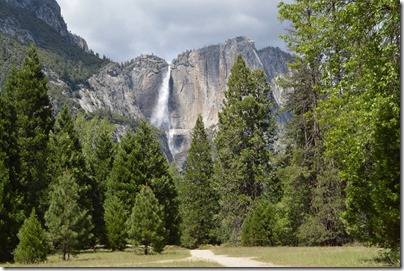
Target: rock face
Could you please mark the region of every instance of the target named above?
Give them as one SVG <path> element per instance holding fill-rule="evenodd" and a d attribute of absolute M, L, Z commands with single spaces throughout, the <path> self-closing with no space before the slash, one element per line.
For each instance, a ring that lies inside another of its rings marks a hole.
<path fill-rule="evenodd" d="M 186 52 L 180 55 L 172 62 L 172 95 L 170 98 L 170 108 L 173 130 L 169 132 L 174 143 L 173 154 L 175 160 L 181 163 L 184 161 L 191 142 L 191 133 L 196 121 L 198 113 L 202 115 L 205 125 L 209 129 L 214 130 L 218 122 L 218 113 L 222 107 L 227 81 L 230 74 L 230 70 L 239 54 L 242 55 L 248 67 L 253 70 L 257 69 L 261 69 L 265 71 L 269 82 L 273 79 L 275 75 L 287 72 L 287 62 L 291 60 L 290 55 L 277 48 L 268 47 L 257 51 L 253 41 L 245 37 L 238 37 L 221 44 L 215 45 L 196 50 Z"/>
<path fill-rule="evenodd" d="M 75 44 L 87 52 L 89 52 L 86 41 L 82 38 L 69 32 L 66 24 L 62 16 L 60 7 L 55 0 L 0 0 L 0 5 L 8 5 L 15 8 L 19 8 L 27 11 L 37 18 L 44 22 L 52 28 L 62 37 L 68 39 L 71 43 Z M 7 34 L 18 34 L 20 41 L 27 43 L 32 42 L 36 42 L 35 35 L 26 29 L 18 23 L 18 18 L 11 16 L 13 14 L 8 14 L 9 16 L 0 20 L 0 31 Z"/>
<path fill-rule="evenodd" d="M 124 116 L 136 118 L 143 118 L 153 123 L 152 118 L 155 111 L 160 110 L 162 105 L 157 106 L 162 84 L 166 85 L 169 96 L 167 101 L 169 125 L 165 125 L 164 129 L 166 133 L 171 152 L 178 165 L 183 166 L 191 141 L 191 133 L 196 121 L 198 114 L 202 115 L 206 128 L 214 131 L 218 123 L 218 113 L 221 109 L 230 71 L 239 53 L 243 56 L 249 69 L 262 69 L 267 73 L 269 83 L 276 75 L 287 72 L 287 62 L 291 60 L 291 56 L 277 48 L 268 47 L 257 51 L 253 41 L 244 37 L 237 37 L 224 43 L 205 47 L 200 49 L 187 51 L 181 54 L 170 64 L 158 57 L 149 55 L 136 58 L 125 67 L 112 63 L 102 69 L 88 80 L 89 86 L 80 90 L 80 104 L 85 110 L 92 112 L 98 109 L 107 109 Z M 278 92 L 282 92 L 281 88 L 276 88 Z M 170 75 L 165 76 L 169 69 Z M 163 80 L 170 80 L 163 84 Z"/>
<path fill-rule="evenodd" d="M 150 121 L 154 105 L 158 95 L 158 91 L 162 81 L 163 71 L 168 65 L 165 60 L 154 56 L 147 55 L 138 57 L 125 67 L 121 67 L 118 63 L 111 63 L 99 70 L 99 72 L 88 79 L 88 86 L 84 87 L 79 90 L 79 103 L 82 108 L 89 112 L 93 112 L 99 109 L 105 109 L 120 115 L 135 119 L 144 118 Z"/>

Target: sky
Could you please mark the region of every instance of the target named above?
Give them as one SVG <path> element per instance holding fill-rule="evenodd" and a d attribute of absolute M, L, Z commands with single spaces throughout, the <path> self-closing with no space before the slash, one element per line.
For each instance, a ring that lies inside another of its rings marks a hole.
<path fill-rule="evenodd" d="M 61 8 L 62 15 L 70 31 L 84 38 L 87 42 L 90 49 L 115 61 L 122 62 L 132 59 L 142 54 L 153 54 L 163 58 L 169 62 L 183 52 L 190 49 L 197 49 L 209 45 L 221 43 L 238 36 L 245 36 L 254 40 L 257 49 L 272 46 L 287 50 L 284 41 L 278 36 L 285 31 L 286 25 L 278 22 L 277 7 L 279 0 L 112 0 L 56 0 Z M 287 4 L 292 0 L 286 0 Z"/>

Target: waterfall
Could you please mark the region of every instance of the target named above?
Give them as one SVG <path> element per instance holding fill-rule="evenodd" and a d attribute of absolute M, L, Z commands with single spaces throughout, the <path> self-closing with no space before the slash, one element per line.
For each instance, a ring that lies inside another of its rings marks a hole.
<path fill-rule="evenodd" d="M 151 119 L 151 123 L 158 128 L 167 131 L 171 128 L 171 123 L 169 113 L 168 103 L 169 103 L 170 84 L 171 70 L 170 65 L 168 65 L 168 68 L 161 85 L 159 91 L 157 104 L 155 106 Z"/>
<path fill-rule="evenodd" d="M 154 108 L 151 118 L 151 123 L 158 128 L 165 131 L 168 141 L 169 148 L 172 154 L 174 150 L 173 141 L 173 135 L 171 132 L 172 126 L 169 109 L 170 82 L 171 74 L 171 68 L 169 63 L 165 76 L 164 77 L 162 83 L 159 89 L 158 100 Z"/>

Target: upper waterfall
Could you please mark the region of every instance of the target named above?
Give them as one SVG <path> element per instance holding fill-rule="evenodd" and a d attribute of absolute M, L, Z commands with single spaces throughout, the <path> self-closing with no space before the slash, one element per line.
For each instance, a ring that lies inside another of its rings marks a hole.
<path fill-rule="evenodd" d="M 154 108 L 153 113 L 151 117 L 151 123 L 158 128 L 167 131 L 171 129 L 171 122 L 169 112 L 169 102 L 170 88 L 171 68 L 169 64 L 167 70 L 162 82 L 160 89 L 159 88 L 158 100 Z"/>

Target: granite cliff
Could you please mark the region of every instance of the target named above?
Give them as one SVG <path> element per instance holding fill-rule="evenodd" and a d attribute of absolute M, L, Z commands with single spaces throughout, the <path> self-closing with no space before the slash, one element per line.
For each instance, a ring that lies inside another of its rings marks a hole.
<path fill-rule="evenodd" d="M 135 118 L 144 118 L 166 132 L 168 142 L 172 154 L 179 166 L 183 163 L 191 142 L 191 135 L 198 113 L 202 115 L 207 129 L 214 131 L 218 122 L 218 113 L 221 109 L 227 82 L 231 68 L 235 61 L 238 54 L 243 56 L 249 68 L 254 69 L 261 69 L 265 71 L 269 82 L 273 82 L 274 76 L 287 72 L 287 62 L 292 60 L 291 56 L 277 48 L 268 47 L 260 50 L 256 49 L 253 41 L 245 37 L 237 37 L 220 44 L 208 46 L 199 49 L 191 50 L 182 53 L 169 64 L 159 57 L 148 55 L 137 57 L 124 67 L 116 63 L 112 63 L 106 66 L 88 80 L 88 86 L 80 89 L 79 102 L 82 108 L 89 112 L 93 112 L 99 109 L 107 109 L 124 116 Z M 274 98 L 277 105 L 280 100 L 282 89 L 278 87 L 272 86 L 278 93 L 268 93 Z M 165 105 L 158 104 L 159 98 L 164 90 L 165 87 L 168 97 Z M 166 118 L 165 122 L 155 120 L 158 110 L 165 110 L 162 116 Z"/>
<path fill-rule="evenodd" d="M 105 59 L 100 59 L 90 51 L 85 40 L 69 32 L 67 26 L 62 17 L 60 8 L 55 0 L 0 0 L 0 41 L 4 47 L 0 54 L 0 58 L 7 60 L 0 70 L 0 83 L 4 81 L 5 76 L 10 66 L 22 61 L 23 52 L 29 44 L 34 43 L 39 47 L 40 53 L 49 82 L 51 99 L 57 111 L 61 104 L 67 97 L 75 109 L 81 108 L 93 114 L 112 114 L 117 117 L 114 121 L 118 124 L 117 137 L 121 136 L 132 120 L 145 119 L 162 131 L 160 139 L 164 151 L 170 160 L 173 156 L 178 165 L 182 167 L 191 142 L 191 133 L 197 117 L 200 113 L 209 132 L 213 135 L 218 125 L 218 113 L 221 109 L 229 75 L 238 54 L 243 56 L 249 69 L 263 69 L 272 85 L 270 96 L 278 107 L 283 104 L 285 90 L 274 84 L 273 77 L 287 72 L 287 62 L 292 61 L 292 57 L 278 48 L 268 47 L 258 50 L 252 40 L 245 37 L 237 37 L 222 43 L 180 53 L 170 64 L 155 55 L 143 55 L 123 64 L 115 63 Z M 276 118 L 280 124 L 285 121 L 285 116 Z M 17 52 L 19 57 L 13 57 Z"/>
<path fill-rule="evenodd" d="M 52 28 L 58 35 L 87 52 L 89 52 L 88 46 L 85 40 L 78 35 L 70 33 L 62 16 L 60 7 L 55 0 L 0 0 L 0 6 L 3 13 L 0 17 L 0 32 L 17 37 L 20 42 L 25 43 L 40 43 L 42 38 L 40 33 L 32 29 L 32 22 L 27 25 L 27 21 L 29 21 L 31 16 L 39 19 Z M 25 18 L 21 18 L 22 15 Z"/>

